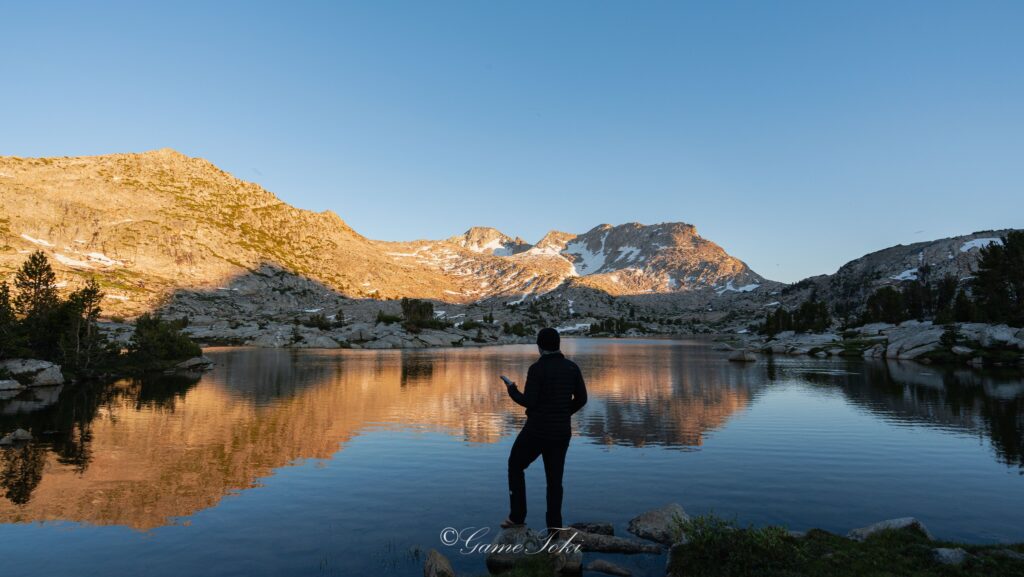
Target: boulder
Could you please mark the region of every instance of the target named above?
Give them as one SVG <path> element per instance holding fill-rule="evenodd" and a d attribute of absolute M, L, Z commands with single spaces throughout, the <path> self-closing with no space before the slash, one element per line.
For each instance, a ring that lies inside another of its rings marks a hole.
<path fill-rule="evenodd" d="M 672 503 L 663 507 L 644 512 L 630 520 L 627 528 L 629 532 L 639 537 L 667 545 L 671 545 L 681 540 L 678 524 L 689 519 L 682 506 L 677 503 Z"/>
<path fill-rule="evenodd" d="M 587 571 L 604 573 L 610 575 L 621 577 L 629 577 L 633 574 L 629 570 L 619 566 L 609 561 L 602 559 L 597 559 L 587 564 L 584 568 Z"/>
<path fill-rule="evenodd" d="M 448 559 L 437 551 L 432 548 L 428 553 L 424 566 L 423 573 L 424 577 L 455 577 L 455 573 Z"/>
<path fill-rule="evenodd" d="M 885 354 L 886 358 L 895 359 L 911 359 L 938 348 L 940 340 L 944 331 L 944 327 L 934 326 L 930 322 L 922 323 L 915 321 L 907 321 L 889 333 L 889 341 Z"/>
<path fill-rule="evenodd" d="M 578 522 L 570 525 L 570 528 L 576 529 L 588 533 L 605 535 L 614 536 L 614 530 L 613 525 L 609 522 Z"/>
<path fill-rule="evenodd" d="M 916 359 L 926 353 L 937 350 L 940 346 L 938 341 L 919 346 L 909 350 L 900 351 L 897 356 L 898 359 L 912 360 Z"/>
<path fill-rule="evenodd" d="M 756 357 L 753 353 L 743 350 L 733 352 L 733 353 L 728 356 L 728 360 L 734 362 L 756 362 Z"/>
<path fill-rule="evenodd" d="M 503 529 L 497 534 L 492 542 L 492 547 L 486 557 L 486 566 L 491 573 L 500 573 L 510 570 L 518 563 L 526 559 L 526 552 L 538 550 L 543 542 L 538 533 L 524 526 Z"/>
<path fill-rule="evenodd" d="M 904 517 L 877 522 L 868 526 L 852 530 L 848 533 L 847 537 L 855 540 L 862 541 L 874 534 L 880 531 L 889 530 L 915 530 L 923 534 L 930 540 L 935 540 L 923 523 L 912 517 Z"/>
<path fill-rule="evenodd" d="M 11 434 L 0 437 L 0 446 L 9 446 L 14 444 L 14 440 Z"/>
<path fill-rule="evenodd" d="M 964 549 L 960 548 L 934 548 L 932 552 L 933 557 L 936 562 L 946 565 L 960 565 L 967 559 L 968 555 Z"/>
<path fill-rule="evenodd" d="M 1018 329 L 1011 328 L 1004 324 L 998 325 L 987 325 L 980 331 L 979 340 L 981 345 L 986 348 L 995 347 L 1016 346 L 1018 341 L 1016 337 L 1016 333 Z"/>
<path fill-rule="evenodd" d="M 859 334 L 866 336 L 872 336 L 882 334 L 895 326 L 887 323 L 870 323 L 855 329 Z"/>
<path fill-rule="evenodd" d="M 22 389 L 25 387 L 17 381 L 12 379 L 0 379 L 0 391 L 17 391 Z"/>
<path fill-rule="evenodd" d="M 176 369 L 186 371 L 202 371 L 210 369 L 214 364 L 213 360 L 205 356 L 197 356 L 178 363 L 175 367 Z"/>
<path fill-rule="evenodd" d="M 0 367 L 6 369 L 9 374 L 19 381 L 25 383 L 29 386 L 54 386 L 63 384 L 64 380 L 60 366 L 47 361 L 31 359 L 10 359 L 0 363 Z"/>
<path fill-rule="evenodd" d="M 958 356 L 969 356 L 974 353 L 974 350 L 968 347 L 960 345 L 956 345 L 951 348 L 951 351 Z"/>
<path fill-rule="evenodd" d="M 342 333 L 344 340 L 355 341 L 367 341 L 374 338 L 374 326 L 367 323 L 354 323 L 347 326 L 342 330 Z"/>
<path fill-rule="evenodd" d="M 1024 553 L 1021 553 L 1008 548 L 1004 548 L 1000 549 L 996 549 L 985 552 L 989 556 L 1014 560 L 1019 561 L 1024 561 Z"/>
<path fill-rule="evenodd" d="M 331 337 L 324 334 L 309 334 L 304 336 L 303 340 L 295 345 L 296 348 L 308 348 L 331 349 L 335 349 L 340 348 L 339 343 Z"/>
<path fill-rule="evenodd" d="M 19 428 L 10 434 L 12 440 L 17 441 L 29 441 L 33 438 L 31 434 L 27 431 L 23 429 Z"/>
<path fill-rule="evenodd" d="M 485 561 L 489 572 L 496 574 L 511 570 L 519 563 L 546 551 L 551 557 L 552 564 L 556 572 L 571 573 L 579 573 L 582 562 L 582 553 L 579 549 L 579 541 L 575 539 L 549 539 L 524 526 L 505 529 L 498 533 L 492 543 Z"/>
<path fill-rule="evenodd" d="M 863 351 L 862 356 L 864 359 L 871 358 L 882 358 L 885 348 L 880 344 L 876 344 Z"/>
<path fill-rule="evenodd" d="M 583 551 L 629 554 L 660 554 L 663 548 L 654 544 L 608 535 L 589 533 L 576 530 L 573 536 L 572 542 L 580 544 Z"/>
<path fill-rule="evenodd" d="M 363 342 L 362 348 L 367 349 L 390 349 L 394 348 L 391 342 L 387 342 L 381 339 L 379 339 L 364 343 Z"/>

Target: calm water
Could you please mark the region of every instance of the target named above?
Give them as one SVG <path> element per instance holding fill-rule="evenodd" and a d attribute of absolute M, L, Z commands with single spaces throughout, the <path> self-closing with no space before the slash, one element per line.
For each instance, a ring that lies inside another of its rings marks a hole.
<path fill-rule="evenodd" d="M 0 575 L 18 575 L 420 575 L 422 550 L 434 547 L 448 554 L 460 572 L 485 574 L 483 558 L 446 549 L 437 537 L 442 528 L 494 525 L 506 515 L 505 459 L 523 417 L 496 377 L 503 372 L 519 380 L 536 355 L 533 346 L 415 351 L 312 351 L 212 349 L 217 368 L 200 379 L 161 379 L 89 388 L 42 389 L 0 401 L 0 432 L 26 427 L 39 439 L 25 447 L 0 450 Z M 1024 380 L 1023 375 L 944 370 L 915 364 L 786 358 L 738 366 L 700 341 L 570 340 L 563 347 L 587 375 L 592 400 L 577 417 L 566 472 L 566 521 L 609 520 L 624 534 L 627 519 L 646 509 L 677 500 L 691 513 L 713 512 L 754 524 L 781 523 L 797 530 L 815 526 L 838 532 L 885 518 L 914 515 L 940 537 L 981 542 L 1024 541 Z M 531 525 L 543 525 L 543 473 L 539 462 L 528 471 Z M 643 574 L 659 574 L 665 558 L 608 556 Z"/>

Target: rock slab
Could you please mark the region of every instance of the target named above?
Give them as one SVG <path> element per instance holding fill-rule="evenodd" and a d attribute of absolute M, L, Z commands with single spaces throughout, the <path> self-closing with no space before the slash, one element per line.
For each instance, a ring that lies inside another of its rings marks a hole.
<path fill-rule="evenodd" d="M 678 523 L 689 519 L 682 506 L 677 503 L 672 503 L 663 507 L 644 512 L 630 520 L 627 528 L 629 532 L 639 537 L 669 546 L 679 541 L 681 536 L 678 532 Z"/>
<path fill-rule="evenodd" d="M 0 367 L 6 369 L 9 374 L 19 381 L 25 383 L 29 386 L 54 386 L 64 384 L 64 378 L 59 365 L 47 361 L 32 359 L 11 359 L 0 362 Z"/>
<path fill-rule="evenodd" d="M 431 549 L 428 553 L 426 560 L 424 564 L 424 569 L 423 573 L 424 577 L 455 577 L 455 573 L 449 560 L 435 549 Z"/>
<path fill-rule="evenodd" d="M 915 530 L 921 532 L 930 540 L 934 540 L 934 538 L 922 522 L 912 517 L 904 517 L 877 522 L 868 526 L 851 530 L 846 537 L 861 541 L 880 531 L 889 530 Z"/>
<path fill-rule="evenodd" d="M 587 564 L 584 568 L 587 571 L 598 572 L 619 577 L 631 577 L 631 571 L 604 559 L 597 559 Z"/>

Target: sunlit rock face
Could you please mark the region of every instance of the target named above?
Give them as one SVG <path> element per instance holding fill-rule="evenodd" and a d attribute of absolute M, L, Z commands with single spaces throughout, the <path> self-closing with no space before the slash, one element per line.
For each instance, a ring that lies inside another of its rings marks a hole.
<path fill-rule="evenodd" d="M 72 287 L 91 275 L 105 279 L 108 288 L 104 307 L 110 314 L 135 314 L 153 308 L 180 290 L 198 290 L 215 298 L 218 290 L 234 290 L 236 285 L 265 284 L 249 300 L 271 299 L 286 295 L 324 302 L 340 299 L 419 297 L 454 303 L 471 303 L 489 299 L 519 300 L 576 284 L 615 296 L 641 294 L 688 295 L 697 289 L 714 293 L 764 292 L 766 281 L 713 243 L 698 236 L 693 226 L 681 223 L 602 225 L 580 235 L 553 231 L 534 245 L 489 227 L 473 227 L 461 235 L 438 241 L 387 242 L 365 239 L 331 211 L 315 213 L 290 206 L 256 184 L 237 179 L 207 161 L 164 149 L 145 153 L 82 157 L 42 158 L 0 157 L 0 276 L 10 274 L 31 251 L 43 250 L 56 268 L 63 286 Z M 299 283 L 281 275 L 298 277 L 320 288 L 309 293 L 292 286 Z"/>

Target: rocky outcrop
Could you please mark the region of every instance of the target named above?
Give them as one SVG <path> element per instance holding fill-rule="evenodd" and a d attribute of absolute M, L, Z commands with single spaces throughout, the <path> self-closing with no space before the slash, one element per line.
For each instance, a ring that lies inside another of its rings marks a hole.
<path fill-rule="evenodd" d="M 582 566 L 582 553 L 578 546 L 578 541 L 550 538 L 524 526 L 504 529 L 496 535 L 490 546 L 486 561 L 487 568 L 492 573 L 500 573 L 513 569 L 516 565 L 539 555 L 546 555 L 556 573 L 571 574 L 578 574 Z"/>
<path fill-rule="evenodd" d="M 963 363 L 979 366 L 986 364 L 985 358 L 993 351 L 1020 352 L 1019 362 L 1024 364 L 1024 330 L 1001 324 L 967 323 L 956 323 L 952 325 L 937 325 L 932 322 L 911 320 L 898 324 L 875 323 L 847 330 L 843 338 L 834 333 L 814 334 L 780 333 L 771 338 L 744 336 L 745 345 L 767 353 L 800 355 L 813 354 L 820 357 L 837 356 L 856 356 L 871 358 L 931 362 L 936 358 L 960 358 Z M 957 342 L 951 345 L 942 338 L 950 326 L 955 327 Z"/>
<path fill-rule="evenodd" d="M 0 379 L 0 391 L 17 391 L 26 388 L 22 384 L 15 380 L 11 379 Z"/>
<path fill-rule="evenodd" d="M 934 538 L 924 525 L 918 519 L 911 517 L 904 517 L 877 522 L 868 526 L 851 530 L 847 536 L 852 539 L 862 541 L 875 534 L 881 531 L 890 530 L 918 531 L 930 540 L 934 540 Z"/>
<path fill-rule="evenodd" d="M 444 556 L 434 549 L 430 549 L 424 564 L 424 569 L 423 573 L 424 577 L 457 577 L 453 569 L 449 560 Z"/>
<path fill-rule="evenodd" d="M 666 545 L 671 545 L 681 540 L 682 536 L 679 530 L 679 524 L 689 519 L 682 506 L 677 503 L 672 503 L 660 508 L 644 512 L 630 520 L 628 526 L 628 531 L 639 537 L 657 542 Z"/>
<path fill-rule="evenodd" d="M 33 437 L 28 431 L 20 428 L 0 438 L 0 446 L 8 446 L 19 443 L 31 441 Z"/>
<path fill-rule="evenodd" d="M 213 360 L 205 356 L 198 356 L 183 361 L 177 364 L 174 368 L 179 371 L 199 372 L 211 369 L 214 364 Z"/>
<path fill-rule="evenodd" d="M 576 530 L 574 534 L 573 542 L 581 544 L 583 551 L 629 554 L 655 554 L 661 552 L 661 547 L 650 543 L 610 535 L 589 533 Z"/>
<path fill-rule="evenodd" d="M 936 562 L 946 565 L 960 565 L 970 556 L 963 548 L 936 548 L 932 550 L 932 555 Z"/>
<path fill-rule="evenodd" d="M 590 562 L 584 567 L 585 571 L 602 573 L 619 577 L 631 577 L 632 573 L 631 571 L 604 559 L 597 559 Z"/>
<path fill-rule="evenodd" d="M 0 368 L 4 369 L 16 381 L 27 386 L 54 386 L 64 384 L 64 378 L 59 365 L 46 361 L 33 359 L 11 359 L 0 362 Z"/>
<path fill-rule="evenodd" d="M 611 522 L 578 522 L 570 525 L 570 528 L 577 529 L 580 531 L 588 533 L 613 536 L 614 534 L 614 528 Z"/>

